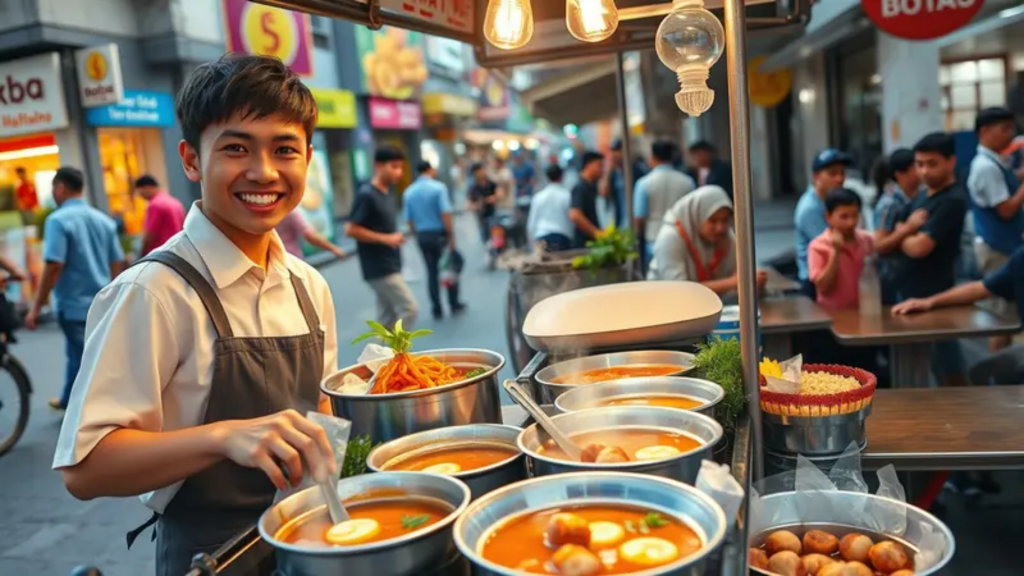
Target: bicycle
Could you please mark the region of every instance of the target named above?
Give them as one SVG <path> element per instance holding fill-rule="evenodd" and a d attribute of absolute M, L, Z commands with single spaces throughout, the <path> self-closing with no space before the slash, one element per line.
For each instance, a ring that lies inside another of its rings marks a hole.
<path fill-rule="evenodd" d="M 10 451 L 23 435 L 27 427 L 30 408 L 30 397 L 33 391 L 31 381 L 23 364 L 9 352 L 9 346 L 17 342 L 14 332 L 19 323 L 18 315 L 14 305 L 0 291 L 0 371 L 5 371 L 14 382 L 14 396 L 10 399 L 6 399 L 6 392 L 10 390 L 10 386 L 0 380 L 0 457 Z M 8 423 L 14 424 L 8 427 Z"/>

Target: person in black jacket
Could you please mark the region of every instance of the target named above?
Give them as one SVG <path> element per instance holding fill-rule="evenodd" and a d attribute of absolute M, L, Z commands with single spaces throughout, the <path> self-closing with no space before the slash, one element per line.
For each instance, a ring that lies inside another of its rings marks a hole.
<path fill-rule="evenodd" d="M 698 187 L 709 185 L 719 186 L 725 190 L 731 199 L 733 198 L 733 190 L 732 171 L 729 163 L 717 158 L 717 149 L 708 141 L 699 141 L 690 145 L 688 149 L 690 164 L 688 172 Z"/>

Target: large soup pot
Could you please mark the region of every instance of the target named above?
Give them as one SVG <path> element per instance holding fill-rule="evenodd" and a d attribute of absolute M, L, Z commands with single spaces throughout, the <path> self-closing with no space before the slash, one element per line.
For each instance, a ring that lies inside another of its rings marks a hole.
<path fill-rule="evenodd" d="M 556 381 L 576 373 L 605 368 L 652 365 L 678 365 L 680 370 L 669 375 L 680 375 L 692 369 L 694 364 L 694 355 L 686 352 L 660 350 L 647 350 L 609 353 L 578 358 L 555 363 L 539 371 L 535 377 L 539 392 L 540 398 L 535 398 L 538 404 L 551 404 L 563 394 L 578 388 L 594 386 L 594 383 L 564 382 Z"/>
<path fill-rule="evenodd" d="M 527 478 L 525 458 L 517 446 L 517 438 L 523 429 L 513 426 L 494 424 L 473 424 L 468 425 L 448 427 L 412 434 L 384 444 L 372 450 L 367 459 L 368 468 L 376 472 L 382 472 L 388 463 L 399 457 L 411 458 L 439 450 L 485 444 L 497 444 L 505 446 L 514 451 L 507 460 L 482 468 L 463 471 L 452 476 L 461 480 L 469 486 L 474 499 L 495 489 Z"/>
<path fill-rule="evenodd" d="M 640 397 L 661 396 L 685 396 L 701 403 L 690 411 L 706 414 L 713 418 L 715 406 L 721 402 L 725 394 L 721 386 L 708 380 L 685 377 L 663 376 L 665 377 L 642 377 L 608 381 L 589 386 L 578 386 L 555 399 L 555 407 L 562 412 L 572 412 L 604 406 L 609 401 Z"/>
<path fill-rule="evenodd" d="M 261 537 L 275 548 L 278 571 L 289 576 L 367 576 L 419 576 L 447 562 L 455 552 L 452 536 L 452 526 L 458 516 L 462 514 L 470 502 L 470 489 L 458 479 L 440 475 L 412 472 L 387 472 L 376 474 L 368 474 L 340 480 L 337 485 L 337 492 L 342 501 L 357 500 L 373 500 L 368 495 L 378 492 L 384 498 L 405 495 L 435 499 L 451 506 L 453 511 L 440 522 L 405 536 L 385 541 L 341 548 L 317 548 L 285 543 L 273 538 L 279 529 L 289 522 L 318 515 L 328 515 L 320 488 L 315 486 L 301 491 L 274 505 L 261 516 L 258 526 Z"/>
<path fill-rule="evenodd" d="M 462 368 L 486 368 L 485 372 L 469 379 L 430 389 L 386 394 L 343 394 L 336 391 L 346 374 L 353 373 L 368 381 L 373 373 L 365 364 L 350 366 L 326 378 L 320 388 L 330 399 L 334 414 L 352 422 L 352 436 L 368 435 L 374 443 L 385 442 L 413 433 L 448 426 L 479 423 L 502 423 L 501 404 L 497 374 L 505 363 L 504 357 L 495 352 L 479 349 L 446 349 L 421 352 L 413 355 L 429 355 L 443 363 Z"/>
<path fill-rule="evenodd" d="M 480 555 L 481 546 L 494 529 L 521 513 L 555 507 L 565 507 L 581 504 L 620 504 L 652 508 L 660 513 L 683 521 L 701 537 L 704 547 L 696 553 L 672 563 L 636 574 L 636 576 L 703 576 L 707 559 L 723 542 L 728 524 L 723 510 L 713 499 L 692 487 L 671 480 L 644 475 L 616 472 L 588 472 L 556 475 L 524 481 L 493 492 L 475 501 L 455 523 L 454 538 L 459 551 L 472 562 L 474 576 L 517 576 L 523 573 L 492 563 Z"/>
<path fill-rule="evenodd" d="M 640 428 L 658 430 L 674 434 L 687 434 L 700 441 L 702 446 L 671 458 L 661 460 L 612 464 L 602 464 L 554 459 L 537 452 L 549 437 L 536 423 L 525 429 L 518 438 L 519 448 L 527 455 L 527 464 L 534 477 L 580 471 L 601 471 L 634 472 L 660 476 L 692 484 L 696 479 L 702 461 L 711 458 L 713 448 L 723 436 L 724 431 L 720 424 L 711 418 L 702 414 L 669 408 L 642 406 L 619 406 L 592 409 L 558 415 L 552 418 L 555 424 L 570 437 L 581 433 L 602 430 L 628 428 Z"/>

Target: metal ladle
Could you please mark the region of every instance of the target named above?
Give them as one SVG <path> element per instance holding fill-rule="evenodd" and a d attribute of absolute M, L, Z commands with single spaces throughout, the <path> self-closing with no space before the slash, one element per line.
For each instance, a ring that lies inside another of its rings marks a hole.
<path fill-rule="evenodd" d="M 513 400 L 523 408 L 566 454 L 572 461 L 581 461 L 582 452 L 578 445 L 565 434 L 532 398 L 528 392 L 516 381 L 510 379 L 504 381 L 503 386 Z"/>

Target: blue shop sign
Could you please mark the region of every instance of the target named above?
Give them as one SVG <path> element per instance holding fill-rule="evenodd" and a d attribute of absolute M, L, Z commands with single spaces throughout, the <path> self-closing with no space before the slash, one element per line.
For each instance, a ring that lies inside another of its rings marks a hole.
<path fill-rule="evenodd" d="M 166 128 L 174 125 L 175 121 L 174 101 L 172 96 L 166 93 L 147 91 L 125 90 L 123 99 L 121 103 L 86 109 L 86 119 L 88 124 L 94 126 L 121 127 L 147 127 Z"/>

